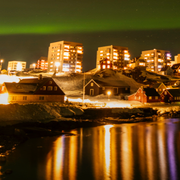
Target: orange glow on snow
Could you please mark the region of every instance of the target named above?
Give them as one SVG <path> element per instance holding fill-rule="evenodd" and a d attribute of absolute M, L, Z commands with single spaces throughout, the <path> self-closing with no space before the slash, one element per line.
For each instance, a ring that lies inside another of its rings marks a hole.
<path fill-rule="evenodd" d="M 8 95 L 9 97 L 8 93 L 2 93 L 4 94 L 0 94 L 0 104 L 9 104 L 8 99 Z"/>

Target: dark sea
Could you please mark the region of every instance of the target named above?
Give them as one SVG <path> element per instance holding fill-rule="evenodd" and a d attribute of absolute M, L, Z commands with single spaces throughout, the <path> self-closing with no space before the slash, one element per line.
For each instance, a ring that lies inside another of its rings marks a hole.
<path fill-rule="evenodd" d="M 6 162 L 0 165 L 0 174 L 7 170 L 11 170 L 11 174 L 0 175 L 0 180 L 82 180 L 162 180 L 176 180 L 180 179 L 180 119 L 165 119 L 161 117 L 157 122 L 148 122 L 132 123 L 104 125 L 96 127 L 75 129 L 70 132 L 75 135 L 64 135 L 56 137 L 33 138 L 18 146 L 8 157 Z"/>

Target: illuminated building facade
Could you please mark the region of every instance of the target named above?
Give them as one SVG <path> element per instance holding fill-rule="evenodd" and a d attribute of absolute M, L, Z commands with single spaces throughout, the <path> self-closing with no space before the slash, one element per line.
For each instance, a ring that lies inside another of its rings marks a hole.
<path fill-rule="evenodd" d="M 48 68 L 48 66 L 47 57 L 40 57 L 37 62 L 36 65 L 37 70 L 38 69 L 47 70 Z"/>
<path fill-rule="evenodd" d="M 143 57 L 145 59 L 147 67 L 146 70 L 157 72 L 160 72 L 162 68 L 167 66 L 171 66 L 171 56 L 170 51 L 154 49 L 152 50 L 142 51 L 141 57 Z"/>
<path fill-rule="evenodd" d="M 129 51 L 127 47 L 116 46 L 110 45 L 111 46 L 107 46 L 99 47 L 97 53 L 96 67 L 97 69 L 101 69 L 101 64 L 102 60 L 106 60 L 107 62 L 109 59 L 109 64 L 112 64 L 112 66 L 102 66 L 102 69 L 105 69 L 109 67 L 109 69 L 118 69 L 123 68 L 127 65 L 129 60 L 130 60 L 130 56 Z"/>
<path fill-rule="evenodd" d="M 26 70 L 26 62 L 22 61 L 9 61 L 8 64 L 8 69 L 7 67 L 8 71 L 24 71 L 25 68 Z"/>
<path fill-rule="evenodd" d="M 65 41 L 60 41 L 58 42 L 50 43 L 48 55 L 48 71 L 51 72 L 64 72 L 73 73 L 82 72 L 82 67 L 83 51 L 83 47 L 82 43 L 71 42 Z"/>

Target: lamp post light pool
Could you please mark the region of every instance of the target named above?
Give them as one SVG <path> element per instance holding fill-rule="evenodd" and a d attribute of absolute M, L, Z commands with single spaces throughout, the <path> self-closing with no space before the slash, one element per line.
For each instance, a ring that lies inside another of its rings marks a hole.
<path fill-rule="evenodd" d="M 37 64 L 33 63 L 33 70 L 35 70 L 36 65 Z"/>
<path fill-rule="evenodd" d="M 55 62 L 55 75 L 58 71 L 58 69 L 60 65 L 60 62 Z"/>
<path fill-rule="evenodd" d="M 108 99 L 109 102 L 110 100 L 111 91 L 107 91 Z"/>

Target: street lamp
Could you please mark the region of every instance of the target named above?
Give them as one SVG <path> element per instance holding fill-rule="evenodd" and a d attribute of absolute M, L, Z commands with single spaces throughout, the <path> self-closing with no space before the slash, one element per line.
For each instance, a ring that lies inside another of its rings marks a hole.
<path fill-rule="evenodd" d="M 108 99 L 109 102 L 110 100 L 111 91 L 107 91 Z"/>
<path fill-rule="evenodd" d="M 35 69 L 36 64 L 34 62 L 33 65 L 34 71 Z"/>
<path fill-rule="evenodd" d="M 2 69 L 2 64 L 4 61 L 2 58 L 0 61 L 0 74 Z"/>
<path fill-rule="evenodd" d="M 60 65 L 60 62 L 55 62 L 56 69 L 55 70 L 55 75 L 56 73 L 57 71 L 58 73 L 58 69 Z"/>

